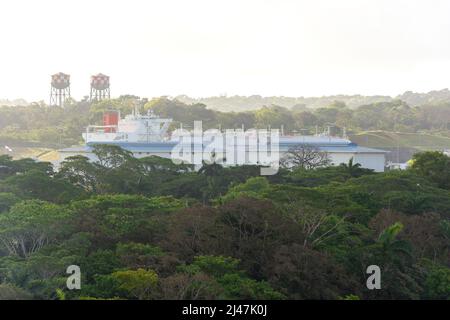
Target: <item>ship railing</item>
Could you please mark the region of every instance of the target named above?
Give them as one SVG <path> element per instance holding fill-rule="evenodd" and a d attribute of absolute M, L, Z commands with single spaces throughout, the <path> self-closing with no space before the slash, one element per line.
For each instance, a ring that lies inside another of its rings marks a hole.
<path fill-rule="evenodd" d="M 86 132 L 89 133 L 95 133 L 108 132 L 108 129 L 115 129 L 117 132 L 118 126 L 116 125 L 90 125 L 86 128 Z"/>

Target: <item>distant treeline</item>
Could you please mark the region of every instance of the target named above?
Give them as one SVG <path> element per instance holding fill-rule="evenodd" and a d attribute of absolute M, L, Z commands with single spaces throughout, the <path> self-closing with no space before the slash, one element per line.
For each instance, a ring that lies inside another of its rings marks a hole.
<path fill-rule="evenodd" d="M 158 114 L 172 118 L 177 121 L 189 124 L 196 120 L 202 120 L 207 127 L 214 127 L 239 128 L 243 125 L 247 128 L 265 128 L 269 126 L 276 129 L 282 126 L 288 132 L 303 130 L 312 134 L 316 127 L 324 128 L 329 125 L 341 128 L 345 127 L 350 130 L 356 131 L 367 130 L 388 130 L 408 132 L 416 132 L 420 130 L 447 130 L 450 122 L 450 103 L 412 107 L 400 100 L 394 100 L 390 102 L 379 102 L 361 106 L 355 109 L 348 108 L 345 103 L 336 100 L 326 107 L 312 109 L 299 105 L 295 106 L 290 109 L 274 105 L 268 106 L 263 106 L 257 110 L 241 112 L 224 112 L 212 110 L 201 104 L 195 104 L 187 105 L 177 100 L 172 100 L 161 98 L 149 102 L 145 105 L 145 109 L 153 109 Z"/>
<path fill-rule="evenodd" d="M 122 96 L 122 97 L 97 103 L 71 101 L 64 109 L 38 104 L 11 107 L 6 106 L 0 107 L 0 143 L 16 145 L 28 145 L 57 146 L 78 144 L 81 140 L 81 133 L 87 125 L 101 122 L 103 112 L 109 109 L 120 110 L 123 117 L 137 107 L 142 113 L 152 109 L 158 116 L 174 118 L 173 129 L 182 123 L 188 128 L 197 120 L 203 120 L 203 128 L 268 128 L 284 128 L 285 132 L 311 134 L 332 125 L 335 134 L 341 133 L 344 127 L 350 132 L 357 132 L 369 130 L 381 130 L 407 132 L 425 131 L 439 133 L 448 132 L 450 120 L 450 102 L 429 104 L 418 107 L 412 107 L 402 100 L 394 100 L 386 102 L 377 102 L 360 106 L 356 108 L 350 108 L 344 101 L 332 100 L 328 106 L 313 109 L 301 104 L 288 108 L 277 105 L 262 105 L 256 110 L 237 112 L 226 112 L 214 110 L 201 103 L 187 104 L 179 100 L 162 97 L 150 101 L 133 96 Z"/>
<path fill-rule="evenodd" d="M 409 91 L 395 97 L 379 95 L 370 96 L 356 95 L 339 95 L 316 97 L 291 97 L 277 96 L 263 97 L 259 95 L 245 96 L 220 96 L 200 98 L 192 98 L 183 94 L 174 98 L 187 104 L 200 103 L 207 105 L 209 108 L 224 111 L 243 111 L 259 109 L 263 105 L 276 105 L 289 108 L 297 106 L 305 106 L 309 108 L 315 108 L 326 107 L 337 101 L 344 102 L 349 108 L 355 108 L 364 105 L 374 104 L 380 102 L 391 102 L 394 100 L 401 100 L 412 106 L 420 106 L 429 104 L 450 103 L 450 90 L 445 89 L 437 91 L 431 91 L 427 93 L 417 93 Z"/>

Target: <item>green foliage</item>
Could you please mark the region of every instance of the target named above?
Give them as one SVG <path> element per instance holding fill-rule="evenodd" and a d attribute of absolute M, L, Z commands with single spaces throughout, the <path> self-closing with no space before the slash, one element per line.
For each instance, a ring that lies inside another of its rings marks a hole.
<path fill-rule="evenodd" d="M 397 239 L 399 233 L 403 230 L 404 226 L 400 222 L 396 222 L 382 231 L 378 238 L 377 243 L 381 246 L 381 250 L 383 255 L 383 259 L 397 262 L 401 257 L 403 255 L 411 258 L 411 249 L 410 244 L 406 241 Z"/>
<path fill-rule="evenodd" d="M 93 146 L 93 152 L 96 156 L 100 165 L 109 169 L 117 168 L 121 166 L 127 162 L 137 161 L 132 155 L 132 153 L 119 147 L 119 146 L 103 144 L 97 144 Z"/>
<path fill-rule="evenodd" d="M 57 290 L 56 288 L 56 293 L 58 301 L 59 300 L 66 300 L 66 296 L 63 290 L 62 290 L 58 288 Z"/>
<path fill-rule="evenodd" d="M 411 169 L 418 173 L 420 175 L 425 177 L 431 181 L 437 184 L 440 188 L 450 189 L 450 157 L 442 153 L 437 151 L 433 152 L 426 152 L 418 153 L 413 156 Z"/>
<path fill-rule="evenodd" d="M 87 191 L 97 192 L 99 182 L 98 181 L 98 167 L 94 164 L 86 157 L 80 155 L 66 158 L 61 164 L 58 176 L 69 181 L 73 185 L 80 187 Z"/>
<path fill-rule="evenodd" d="M 239 260 L 230 257 L 214 256 L 197 256 L 191 265 L 180 267 L 180 270 L 187 273 L 194 274 L 199 272 L 203 272 L 216 278 L 221 277 L 228 273 L 232 273 L 237 272 L 237 268 L 239 263 Z"/>
<path fill-rule="evenodd" d="M 426 279 L 425 286 L 425 297 L 428 299 L 443 299 L 450 300 L 450 268 L 444 266 L 436 265 L 432 265 Z"/>
<path fill-rule="evenodd" d="M 32 295 L 24 290 L 20 288 L 10 284 L 2 284 L 4 283 L 0 284 L 0 300 L 30 300 L 32 299 Z"/>
<path fill-rule="evenodd" d="M 347 295 L 341 298 L 341 300 L 360 300 L 360 298 L 359 297 L 355 295 L 354 295 L 351 294 Z"/>
<path fill-rule="evenodd" d="M 31 170 L 21 174 L 12 176 L 0 181 L 0 191 L 3 192 L 12 193 L 23 199 L 38 199 L 60 203 L 66 203 L 73 199 L 78 199 L 83 198 L 83 191 L 64 180 L 57 179 L 48 175 L 44 172 L 36 170 Z"/>
<path fill-rule="evenodd" d="M 248 179 L 245 183 L 240 184 L 230 188 L 226 195 L 225 195 L 218 200 L 223 203 L 236 199 L 240 197 L 250 197 L 254 198 L 259 199 L 263 198 L 265 193 L 269 192 L 270 188 L 269 182 L 266 178 L 262 177 L 253 177 Z"/>
<path fill-rule="evenodd" d="M 384 208 L 392 209 L 409 214 L 416 214 L 428 212 L 438 212 L 444 215 L 448 214 L 450 207 L 450 193 L 446 190 L 438 188 L 428 181 L 407 171 L 393 171 L 384 173 L 365 175 L 359 178 L 349 180 L 343 184 L 338 185 L 330 184 L 319 188 L 332 197 L 330 198 L 346 197 L 365 207 L 375 213 Z"/>
<path fill-rule="evenodd" d="M 258 281 L 241 276 L 235 273 L 233 274 L 227 274 L 217 280 L 219 284 L 223 287 L 224 291 L 223 297 L 218 298 L 231 299 L 245 299 L 268 300 L 279 300 L 284 298 L 284 295 L 276 291 L 266 282 L 262 281 Z"/>
<path fill-rule="evenodd" d="M 55 108 L 43 105 L 37 105 L 8 107 L 4 106 L 0 107 L 0 142 L 10 145 L 36 145 L 56 148 L 73 145 L 81 142 L 80 132 L 84 131 L 88 124 L 101 124 L 102 113 L 112 109 L 120 111 L 122 116 L 129 114 L 137 107 L 142 113 L 150 109 L 161 116 L 175 119 L 172 129 L 181 123 L 192 125 L 193 121 L 202 120 L 205 129 L 222 127 L 227 128 L 240 128 L 243 124 L 246 128 L 265 127 L 279 128 L 282 124 L 286 132 L 303 129 L 313 134 L 316 126 L 324 127 L 330 123 L 356 131 L 361 130 L 382 130 L 410 132 L 427 131 L 433 132 L 447 130 L 447 125 L 450 120 L 448 115 L 450 106 L 447 99 L 443 102 L 439 99 L 432 98 L 421 102 L 419 107 L 412 107 L 403 101 L 416 102 L 407 94 L 400 101 L 385 97 L 340 96 L 309 99 L 305 98 L 271 97 L 217 97 L 202 99 L 195 101 L 186 97 L 178 97 L 182 100 L 161 97 L 148 101 L 135 96 L 126 95 L 118 98 L 91 103 L 87 101 L 74 102 L 67 108 Z M 239 112 L 223 112 L 223 110 L 234 111 Z M 220 106 L 220 111 L 213 106 Z M 418 100 L 424 100 L 423 96 Z"/>
<path fill-rule="evenodd" d="M 244 272 L 238 269 L 239 260 L 228 257 L 218 256 L 199 256 L 195 258 L 193 263 L 189 265 L 180 267 L 178 271 L 193 275 L 202 273 L 213 278 L 220 287 L 219 291 L 220 295 L 215 298 L 221 299 L 281 299 L 285 297 L 283 295 L 273 290 L 268 283 L 256 281 L 245 276 Z"/>
<path fill-rule="evenodd" d="M 25 257 L 37 251 L 45 245 L 57 239 L 57 237 L 65 232 L 64 222 L 67 220 L 71 213 L 70 211 L 57 205 L 37 200 L 29 200 L 18 203 L 11 208 L 9 212 L 0 215 L 0 230 L 1 248 L 11 255 L 17 255 Z"/>
<path fill-rule="evenodd" d="M 118 243 L 116 247 L 116 253 L 117 257 L 121 260 L 122 264 L 128 266 L 132 266 L 138 268 L 157 264 L 157 260 L 165 256 L 164 251 L 160 247 L 149 244 L 135 243 L 131 242 L 129 243 Z"/>
<path fill-rule="evenodd" d="M 119 271 L 115 272 L 111 275 L 119 284 L 119 288 L 124 290 L 128 292 L 131 296 L 140 300 L 146 299 L 150 299 L 155 293 L 156 286 L 158 282 L 158 277 L 156 273 L 152 270 L 139 269 L 137 270 L 133 270 Z"/>
<path fill-rule="evenodd" d="M 94 240 L 106 247 L 111 246 L 111 243 L 127 240 L 151 240 L 163 231 L 165 225 L 162 217 L 166 214 L 185 206 L 182 202 L 171 197 L 161 197 L 147 198 L 142 196 L 122 195 L 104 195 L 85 200 L 72 203 L 72 208 L 76 213 L 73 218 L 73 222 L 81 232 L 88 232 L 95 235 Z"/>
<path fill-rule="evenodd" d="M 90 254 L 80 261 L 80 267 L 84 272 L 85 277 L 88 279 L 93 279 L 97 275 L 106 274 L 110 274 L 121 266 L 119 259 L 112 250 L 98 250 Z"/>
<path fill-rule="evenodd" d="M 0 155 L 0 179 L 2 179 L 18 174 L 27 172 L 33 170 L 39 171 L 50 175 L 53 173 L 53 169 L 50 163 L 46 162 L 38 162 L 34 160 L 25 158 L 26 159 L 14 160 L 8 155 Z"/>
<path fill-rule="evenodd" d="M 0 156 L 0 298 L 17 299 L 285 299 L 448 299 L 450 234 L 450 191 L 437 180 L 436 168 L 444 170 L 442 154 L 426 155 L 409 170 L 378 173 L 363 169 L 351 162 L 341 166 L 308 170 L 281 170 L 276 176 L 260 177 L 258 166 L 225 167 L 207 164 L 197 173 L 189 166 L 175 165 L 166 159 L 155 157 L 134 159 L 126 152 L 113 146 L 97 146 L 100 162 L 92 163 L 82 156 L 66 159 L 57 174 L 46 164 Z M 378 264 L 382 270 L 382 290 L 368 291 L 365 286 L 367 265 Z M 69 265 L 80 265 L 82 276 L 82 289 L 66 290 L 66 270 Z M 317 113 L 317 121 L 323 121 L 348 109 L 340 103 Z M 282 117 L 287 111 L 268 107 L 264 112 Z M 145 107 L 158 108 L 171 101 L 153 101 Z M 264 126 L 268 118 L 263 114 L 257 118 Z M 205 112 L 204 108 L 198 105 L 196 112 Z"/>
<path fill-rule="evenodd" d="M 20 201 L 20 199 L 12 193 L 0 193 L 0 213 L 8 210 L 16 203 Z"/>

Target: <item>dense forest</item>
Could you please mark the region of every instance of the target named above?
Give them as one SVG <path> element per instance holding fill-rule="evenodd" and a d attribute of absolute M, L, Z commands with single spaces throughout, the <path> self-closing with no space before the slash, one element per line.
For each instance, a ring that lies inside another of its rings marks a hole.
<path fill-rule="evenodd" d="M 380 130 L 410 133 L 429 133 L 441 136 L 449 136 L 450 112 L 450 102 L 439 102 L 412 107 L 402 100 L 395 100 L 384 102 L 377 102 L 353 108 L 338 100 L 330 101 L 326 107 L 312 108 L 300 104 L 287 108 L 276 105 L 262 105 L 256 110 L 237 112 L 226 112 L 214 110 L 201 103 L 187 104 L 176 99 L 160 98 L 149 100 L 133 96 L 123 96 L 119 98 L 97 103 L 70 101 L 65 108 L 50 107 L 43 104 L 34 104 L 27 106 L 0 106 L 0 144 L 20 146 L 38 146 L 55 148 L 81 143 L 81 134 L 89 124 L 101 123 L 102 113 L 108 109 L 120 110 L 122 115 L 130 113 L 137 107 L 142 112 L 152 109 L 160 116 L 174 118 L 173 129 L 182 123 L 186 128 L 192 127 L 193 121 L 202 120 L 204 128 L 242 128 L 265 128 L 269 126 L 273 128 L 283 128 L 286 133 L 294 133 L 313 134 L 331 125 L 332 134 L 342 135 L 344 127 L 348 133 L 356 133 L 369 130 Z"/>
<path fill-rule="evenodd" d="M 170 160 L 154 157 L 135 159 L 127 151 L 111 146 L 97 146 L 95 150 L 99 161 L 94 163 L 81 156 L 67 158 L 56 172 L 50 163 L 26 159 L 14 160 L 8 155 L 0 156 L 0 299 L 449 299 L 450 292 L 450 158 L 439 152 L 416 153 L 409 170 L 375 173 L 351 162 L 339 166 L 306 170 L 302 168 L 281 169 L 277 175 L 261 178 L 259 167 L 249 166 L 225 168 L 217 164 L 204 164 L 199 172 L 188 165 L 175 165 Z M 110 109 L 119 110 L 123 116 L 137 107 L 142 113 L 152 109 L 159 116 L 174 118 L 171 130 L 182 124 L 189 129 L 195 120 L 203 120 L 203 128 L 281 128 L 286 132 L 312 134 L 331 125 L 333 134 L 341 134 L 344 127 L 351 133 L 373 130 L 425 133 L 448 136 L 450 119 L 450 102 L 406 93 L 402 99 L 375 100 L 355 107 L 344 99 L 331 99 L 323 106 L 311 106 L 300 103 L 287 107 L 282 104 L 265 103 L 252 110 L 233 112 L 219 111 L 198 101 L 163 98 L 149 100 L 129 95 L 99 103 L 69 101 L 64 109 L 43 104 L 0 107 L 0 144 L 11 146 L 41 146 L 56 148 L 81 143 L 81 133 L 88 124 L 101 123 L 103 111 Z M 382 270 L 382 290 L 368 290 L 366 267 L 377 264 Z M 68 290 L 66 268 L 71 265 L 80 265 L 82 276 L 81 290 Z M 423 102 L 406 103 L 414 98 Z"/>
<path fill-rule="evenodd" d="M 118 147 L 104 145 L 94 148 L 99 160 L 93 163 L 82 156 L 68 158 L 57 173 L 49 163 L 27 159 L 13 160 L 6 155 L 0 156 L 0 299 L 449 299 L 450 292 L 450 158 L 439 152 L 417 153 L 409 170 L 375 173 L 350 162 L 339 166 L 307 170 L 299 168 L 284 169 L 274 176 L 260 177 L 258 167 L 248 166 L 224 168 L 217 164 L 206 164 L 197 172 L 187 165 L 175 165 L 169 160 L 156 157 L 137 159 Z M 366 286 L 366 267 L 377 264 L 381 269 L 382 290 L 368 290 Z M 67 290 L 66 285 L 68 265 L 79 265 L 82 274 L 80 290 Z"/>

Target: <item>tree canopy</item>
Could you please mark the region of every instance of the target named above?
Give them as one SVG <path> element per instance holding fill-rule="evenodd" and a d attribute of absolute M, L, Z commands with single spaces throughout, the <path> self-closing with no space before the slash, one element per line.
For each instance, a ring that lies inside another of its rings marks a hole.
<path fill-rule="evenodd" d="M 275 176 L 261 177 L 257 166 L 226 167 L 206 165 L 199 172 L 157 157 L 135 159 L 123 150 L 107 146 L 98 150 L 102 160 L 94 164 L 79 156 L 67 159 L 56 174 L 48 164 L 27 160 L 14 160 L 8 157 L 0 158 L 3 168 L 0 178 L 0 297 L 11 299 L 392 299 L 445 299 L 449 298 L 450 208 L 450 191 L 438 172 L 447 169 L 447 157 L 440 153 L 418 154 L 410 170 L 379 173 L 361 168 L 353 163 L 332 167 L 282 169 Z M 383 290 L 367 290 L 365 269 L 372 264 L 378 265 L 382 271 Z M 81 290 L 67 290 L 65 269 L 72 264 L 80 266 L 82 274 Z"/>

